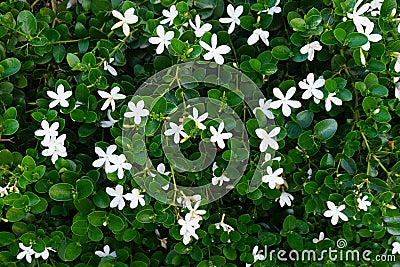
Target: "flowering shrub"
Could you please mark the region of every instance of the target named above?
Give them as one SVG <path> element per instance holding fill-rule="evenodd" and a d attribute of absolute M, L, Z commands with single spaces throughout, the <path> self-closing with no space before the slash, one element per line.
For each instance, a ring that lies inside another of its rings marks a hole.
<path fill-rule="evenodd" d="M 313 250 L 319 260 L 297 261 L 296 266 L 311 265 L 331 266 L 349 264 L 369 267 L 376 256 L 395 255 L 391 262 L 381 262 L 379 266 L 394 266 L 400 255 L 400 168 L 398 148 L 400 144 L 400 16 L 396 0 L 318 0 L 314 1 L 266 0 L 225 2 L 221 0 L 171 1 L 167 0 L 133 1 L 111 0 L 27 1 L 7 0 L 0 3 L 0 97 L 2 108 L 0 119 L 0 266 L 256 266 L 295 265 L 296 258 L 287 263 L 277 254 L 266 254 L 267 250 Z M 338 260 L 323 252 L 329 248 L 370 252 L 367 258 Z M 208 102 L 196 103 L 199 98 L 207 98 Z"/>

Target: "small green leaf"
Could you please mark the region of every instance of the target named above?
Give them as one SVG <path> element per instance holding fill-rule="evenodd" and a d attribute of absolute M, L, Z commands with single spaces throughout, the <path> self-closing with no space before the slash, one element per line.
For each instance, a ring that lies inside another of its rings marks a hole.
<path fill-rule="evenodd" d="M 18 13 L 17 20 L 18 23 L 22 23 L 22 31 L 27 34 L 31 36 L 32 36 L 36 33 L 37 29 L 37 22 L 35 16 L 28 10 L 23 10 Z"/>
<path fill-rule="evenodd" d="M 74 188 L 71 184 L 65 183 L 59 183 L 52 186 L 49 191 L 49 195 L 53 200 L 60 201 L 68 201 L 73 200 L 73 195 L 72 195 L 75 189 Z"/>
<path fill-rule="evenodd" d="M 317 137 L 322 140 L 327 140 L 333 137 L 333 136 L 336 132 L 338 127 L 336 120 L 332 119 L 326 119 L 317 123 L 314 127 L 314 131 Z"/>

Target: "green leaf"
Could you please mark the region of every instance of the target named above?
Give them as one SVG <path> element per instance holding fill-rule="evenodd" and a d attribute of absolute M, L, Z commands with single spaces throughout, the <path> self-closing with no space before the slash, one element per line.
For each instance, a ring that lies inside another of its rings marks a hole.
<path fill-rule="evenodd" d="M 53 46 L 53 56 L 56 63 L 61 63 L 63 60 L 66 54 L 66 50 L 64 46 L 60 45 L 57 45 Z"/>
<path fill-rule="evenodd" d="M 326 45 L 333 45 L 337 44 L 337 40 L 334 34 L 334 30 L 329 30 L 325 32 L 324 32 L 321 37 L 321 42 Z"/>
<path fill-rule="evenodd" d="M 287 234 L 287 241 L 288 243 L 291 248 L 299 251 L 303 249 L 303 240 L 301 236 L 297 233 L 293 232 L 291 232 Z"/>
<path fill-rule="evenodd" d="M 87 197 L 91 195 L 93 191 L 94 187 L 92 182 L 88 179 L 81 179 L 83 180 L 78 180 L 76 183 L 77 199 L 82 199 Z"/>
<path fill-rule="evenodd" d="M 360 47 L 368 42 L 368 37 L 363 34 L 355 32 L 351 33 L 347 36 L 349 42 L 348 46 L 351 47 Z"/>
<path fill-rule="evenodd" d="M 290 25 L 293 29 L 295 31 L 305 31 L 306 29 L 306 21 L 302 20 L 304 19 L 299 18 L 295 18 L 291 20 L 290 21 L 289 23 Z"/>
<path fill-rule="evenodd" d="M 67 56 L 67 60 L 68 64 L 71 68 L 75 68 L 78 64 L 79 62 L 80 64 L 80 59 L 75 55 L 71 53 L 68 53 Z"/>
<path fill-rule="evenodd" d="M 136 219 L 140 222 L 145 223 L 149 223 L 153 221 L 153 218 L 154 214 L 153 210 L 149 209 L 145 209 L 140 211 L 139 211 L 137 215 L 136 214 Z"/>
<path fill-rule="evenodd" d="M 82 252 L 82 247 L 79 243 L 71 241 L 63 241 L 60 246 L 58 250 L 58 254 L 60 258 L 64 261 L 72 261 L 79 257 L 79 256 Z"/>
<path fill-rule="evenodd" d="M 367 65 L 367 69 L 373 72 L 381 72 L 385 70 L 386 70 L 386 64 L 380 61 L 375 59 L 372 59 L 368 61 Z"/>
<path fill-rule="evenodd" d="M 286 60 L 290 58 L 290 51 L 289 47 L 288 47 L 284 45 L 280 45 L 275 47 L 272 49 L 272 55 L 276 58 L 280 60 Z"/>
<path fill-rule="evenodd" d="M 20 11 L 17 17 L 17 21 L 18 23 L 22 23 L 22 31 L 27 34 L 31 36 L 32 36 L 36 33 L 37 29 L 37 22 L 35 16 L 28 10 L 22 10 L 24 11 Z"/>
<path fill-rule="evenodd" d="M 65 183 L 59 183 L 52 186 L 49 191 L 49 195 L 53 200 L 60 201 L 68 201 L 73 200 L 73 193 L 75 189 L 74 188 L 71 184 Z"/>
<path fill-rule="evenodd" d="M 186 51 L 186 47 L 185 43 L 180 40 L 176 38 L 173 38 L 171 41 L 171 47 L 176 54 L 179 55 L 184 55 Z"/>
<path fill-rule="evenodd" d="M 317 123 L 314 127 L 314 131 L 317 137 L 322 140 L 327 140 L 333 137 L 333 136 L 336 132 L 338 127 L 336 120 L 332 119 L 326 119 Z"/>
<path fill-rule="evenodd" d="M 9 245 L 10 244 L 13 242 L 14 242 L 15 238 L 14 234 L 13 234 L 9 232 L 0 232 L 0 247 Z"/>
<path fill-rule="evenodd" d="M 21 66 L 21 65 L 20 61 L 16 58 L 9 58 L 2 60 L 0 63 L 0 79 L 3 79 L 18 72 L 20 70 Z"/>
<path fill-rule="evenodd" d="M 396 0 L 384 0 L 381 7 L 380 14 L 381 17 L 389 17 L 391 15 L 392 11 L 397 9 L 397 4 Z"/>
<path fill-rule="evenodd" d="M 297 218 L 292 215 L 288 215 L 285 219 L 283 223 L 283 231 L 288 232 L 288 231 L 292 231 L 296 228 L 298 224 L 296 219 Z"/>
<path fill-rule="evenodd" d="M 5 135 L 11 135 L 15 133 L 18 129 L 19 128 L 19 124 L 17 120 L 13 119 L 8 119 L 4 121 L 2 127 L 3 125 L 3 130 L 2 134 Z"/>

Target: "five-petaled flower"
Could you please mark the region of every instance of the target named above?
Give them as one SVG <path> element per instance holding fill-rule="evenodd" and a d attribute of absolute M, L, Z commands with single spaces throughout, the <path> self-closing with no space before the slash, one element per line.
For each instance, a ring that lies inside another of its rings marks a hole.
<path fill-rule="evenodd" d="M 283 207 L 286 205 L 289 206 L 291 206 L 291 201 L 295 199 L 294 198 L 291 194 L 286 192 L 282 192 L 280 196 L 280 197 L 275 199 L 276 202 L 279 201 L 280 206 Z"/>
<path fill-rule="evenodd" d="M 36 130 L 34 134 L 39 137 L 44 136 L 43 141 L 42 139 L 41 144 L 44 146 L 48 146 L 50 143 L 52 137 L 57 137 L 59 133 L 58 134 L 59 123 L 57 122 L 52 123 L 51 127 L 50 124 L 45 120 L 44 119 L 41 123 L 41 125 L 42 129 Z"/>
<path fill-rule="evenodd" d="M 274 172 L 270 166 L 267 166 L 267 174 L 262 177 L 262 182 L 264 183 L 268 183 L 269 188 L 272 189 L 276 188 L 277 185 L 282 185 L 284 184 L 284 180 L 281 176 L 281 175 L 283 172 L 283 168 L 279 168 L 276 170 Z"/>
<path fill-rule="evenodd" d="M 264 152 L 270 147 L 275 150 L 278 150 L 279 146 L 277 142 L 273 137 L 277 136 L 278 135 L 280 131 L 280 127 L 276 127 L 269 132 L 269 133 L 263 129 L 259 128 L 255 130 L 256 135 L 262 140 L 259 147 L 260 148 L 260 152 Z"/>
<path fill-rule="evenodd" d="M 315 78 L 313 73 L 308 73 L 307 78 L 302 81 L 299 82 L 299 87 L 307 91 L 303 92 L 302 97 L 304 99 L 308 99 L 312 97 L 313 96 L 314 98 L 319 100 L 323 98 L 324 95 L 322 91 L 317 88 L 319 88 L 323 87 L 326 81 L 322 78 L 318 78 L 315 82 Z"/>
<path fill-rule="evenodd" d="M 224 129 L 224 122 L 221 122 L 217 130 L 212 126 L 210 126 L 210 131 L 212 135 L 210 139 L 210 141 L 215 143 L 216 142 L 219 148 L 223 149 L 225 148 L 225 144 L 224 140 L 228 140 L 229 139 L 233 136 L 232 133 L 222 133 Z"/>
<path fill-rule="evenodd" d="M 118 178 L 121 179 L 123 178 L 124 174 L 124 170 L 129 170 L 133 167 L 132 166 L 131 164 L 126 162 L 126 156 L 123 154 L 116 156 L 109 159 L 112 164 L 108 169 L 110 173 L 117 171 Z"/>
<path fill-rule="evenodd" d="M 318 41 L 314 41 L 314 42 L 305 45 L 300 49 L 300 53 L 303 54 L 308 54 L 308 59 L 309 61 L 313 61 L 314 57 L 315 51 L 319 51 L 323 48 L 322 47 Z"/>
<path fill-rule="evenodd" d="M 110 253 L 110 249 L 109 245 L 105 245 L 103 248 L 103 251 L 95 251 L 95 255 L 96 255 L 101 258 L 105 257 L 110 256 L 114 258 L 118 257 L 117 256 L 115 251 L 114 251 Z"/>
<path fill-rule="evenodd" d="M 167 17 L 159 22 L 162 24 L 168 24 L 168 22 L 170 27 L 172 25 L 174 20 L 178 15 L 179 14 L 177 10 L 175 5 L 172 5 L 169 10 L 165 9 L 162 12 L 163 16 L 165 17 Z"/>
<path fill-rule="evenodd" d="M 206 120 L 208 116 L 208 114 L 207 112 L 199 116 L 199 115 L 198 111 L 196 107 L 194 107 L 192 113 L 193 111 L 193 115 L 189 115 L 188 117 L 196 122 L 196 127 L 197 127 L 201 130 L 205 130 L 206 128 L 206 127 L 202 122 Z"/>
<path fill-rule="evenodd" d="M 201 41 L 200 40 L 200 44 L 205 50 L 209 51 L 203 55 L 205 56 L 203 56 L 205 60 L 209 60 L 214 59 L 216 63 L 222 65 L 224 62 L 224 58 L 222 55 L 229 53 L 232 49 L 230 47 L 226 45 L 222 45 L 217 47 L 217 35 L 214 33 L 211 38 L 211 46 L 206 43 L 207 42 Z"/>
<path fill-rule="evenodd" d="M 65 108 L 69 107 L 69 103 L 67 100 L 68 98 L 72 96 L 72 91 L 64 91 L 64 86 L 63 84 L 59 84 L 56 89 L 57 93 L 56 93 L 52 91 L 47 91 L 47 94 L 50 98 L 55 99 L 49 104 L 49 108 L 52 108 L 60 104 L 60 106 Z"/>
<path fill-rule="evenodd" d="M 208 23 L 206 23 L 203 25 L 201 25 L 201 20 L 199 15 L 196 15 L 195 20 L 195 24 L 191 21 L 193 20 L 189 20 L 189 25 L 192 27 L 197 38 L 201 38 L 205 33 L 210 31 L 212 29 L 212 25 Z"/>
<path fill-rule="evenodd" d="M 169 125 L 170 125 L 170 129 L 167 129 L 164 133 L 164 135 L 169 136 L 173 135 L 174 137 L 174 143 L 177 144 L 181 141 L 180 136 L 181 136 L 184 138 L 188 137 L 188 136 L 185 132 L 182 124 L 178 125 L 173 122 L 170 122 Z"/>
<path fill-rule="evenodd" d="M 326 99 L 325 100 L 325 107 L 326 111 L 330 111 L 332 107 L 332 103 L 333 103 L 338 106 L 341 106 L 342 104 L 342 100 L 340 98 L 336 97 L 336 92 L 332 93 L 329 93 Z"/>
<path fill-rule="evenodd" d="M 234 33 L 233 32 L 235 28 L 235 25 L 240 25 L 240 21 L 239 17 L 242 15 L 243 11 L 243 6 L 239 6 L 235 9 L 230 3 L 227 7 L 227 13 L 229 17 L 230 18 L 221 18 L 218 20 L 222 23 L 226 24 L 230 23 L 229 29 L 228 30 L 228 34 Z"/>
<path fill-rule="evenodd" d="M 125 36 L 129 36 L 130 32 L 130 28 L 129 26 L 130 24 L 134 24 L 138 22 L 138 16 L 137 16 L 134 14 L 135 10 L 134 8 L 128 8 L 124 13 L 124 15 L 122 15 L 119 11 L 115 10 L 112 11 L 113 16 L 118 19 L 120 20 L 120 21 L 113 25 L 111 29 L 112 30 L 116 29 L 122 26 L 123 32 Z"/>
<path fill-rule="evenodd" d="M 130 118 L 134 117 L 134 120 L 135 124 L 139 125 L 141 122 L 141 117 L 145 117 L 149 115 L 149 110 L 145 109 L 144 106 L 144 102 L 143 100 L 139 100 L 136 105 L 132 102 L 130 102 L 128 103 L 128 107 L 130 110 L 129 112 L 125 112 L 123 117 Z"/>
<path fill-rule="evenodd" d="M 371 202 L 369 201 L 368 200 L 368 196 L 366 195 L 362 198 L 357 198 L 358 206 L 358 208 L 362 210 L 367 211 L 369 206 L 371 206 Z"/>
<path fill-rule="evenodd" d="M 115 187 L 115 189 L 108 187 L 106 189 L 106 193 L 110 196 L 114 197 L 111 201 L 110 203 L 110 207 L 113 208 L 118 207 L 119 210 L 121 210 L 124 208 L 125 204 L 123 193 L 123 186 L 119 184 Z"/>
<path fill-rule="evenodd" d="M 296 87 L 291 87 L 287 92 L 285 97 L 282 92 L 279 88 L 274 88 L 273 91 L 274 96 L 278 98 L 280 100 L 276 100 L 271 103 L 270 106 L 273 109 L 277 109 L 281 107 L 282 107 L 282 111 L 283 115 L 287 117 L 290 116 L 291 112 L 291 108 L 289 107 L 295 108 L 299 108 L 301 107 L 301 103 L 299 101 L 295 100 L 289 100 L 292 98 L 296 91 Z"/>
<path fill-rule="evenodd" d="M 393 242 L 392 244 L 393 248 L 392 250 L 392 254 L 400 254 L 400 243 L 396 241 L 397 242 Z"/>
<path fill-rule="evenodd" d="M 110 166 L 111 166 L 110 159 L 117 156 L 118 155 L 112 154 L 117 150 L 117 146 L 115 145 L 111 145 L 107 147 L 106 151 L 103 150 L 99 147 L 95 147 L 95 152 L 100 158 L 96 160 L 92 163 L 93 167 L 99 168 L 98 167 L 104 166 L 106 173 L 111 173 Z"/>
<path fill-rule="evenodd" d="M 114 111 L 115 109 L 115 100 L 121 100 L 126 98 L 126 96 L 122 94 L 119 94 L 120 89 L 118 86 L 114 86 L 116 87 L 113 87 L 110 93 L 103 91 L 99 90 L 97 91 L 98 93 L 101 97 L 106 99 L 101 109 L 102 110 L 106 110 L 111 103 L 111 110 Z"/>
<path fill-rule="evenodd" d="M 159 54 L 163 53 L 164 49 L 165 48 L 163 47 L 168 48 L 169 45 L 172 38 L 173 40 L 174 36 L 174 32 L 172 31 L 165 32 L 165 30 L 163 26 L 162 25 L 158 25 L 158 26 L 156 29 L 157 37 L 151 37 L 149 38 L 149 42 L 152 44 L 156 44 L 158 45 L 156 51 L 157 54 Z"/>
<path fill-rule="evenodd" d="M 259 99 L 259 107 L 255 108 L 253 111 L 253 113 L 256 113 L 256 110 L 261 110 L 265 115 L 268 119 L 273 119 L 275 118 L 274 114 L 270 110 L 270 105 L 272 101 L 272 99 L 267 100 L 267 101 L 264 99 Z"/>
<path fill-rule="evenodd" d="M 36 252 L 32 249 L 32 245 L 27 247 L 22 243 L 20 241 L 19 246 L 22 251 L 17 255 L 17 259 L 21 260 L 21 259 L 25 258 L 28 263 L 31 263 L 32 261 L 32 255 L 36 254 L 34 253 Z"/>
<path fill-rule="evenodd" d="M 131 209 L 135 209 L 138 205 L 139 204 L 142 206 L 146 205 L 145 204 L 144 195 L 141 195 L 139 190 L 135 188 L 133 189 L 132 189 L 131 193 L 128 193 L 124 195 L 124 198 L 129 201 L 131 201 L 130 206 Z"/>
<path fill-rule="evenodd" d="M 268 31 L 260 29 L 255 29 L 252 34 L 248 39 L 247 41 L 248 45 L 253 45 L 259 41 L 261 39 L 267 47 L 268 45 L 269 47 L 269 40 L 268 42 L 269 33 Z"/>
<path fill-rule="evenodd" d="M 329 201 L 326 202 L 329 210 L 325 211 L 323 215 L 328 218 L 331 217 L 331 221 L 332 225 L 336 225 L 338 222 L 339 218 L 343 220 L 344 221 L 348 221 L 348 217 L 343 213 L 342 212 L 345 208 L 345 204 L 343 204 L 337 207 L 333 202 Z"/>

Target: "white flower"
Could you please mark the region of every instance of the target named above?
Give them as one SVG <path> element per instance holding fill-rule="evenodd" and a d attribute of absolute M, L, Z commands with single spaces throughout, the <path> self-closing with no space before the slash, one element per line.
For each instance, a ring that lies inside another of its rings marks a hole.
<path fill-rule="evenodd" d="M 104 252 L 102 251 L 96 251 L 95 254 L 96 255 L 101 258 L 108 256 L 110 256 L 114 258 L 118 257 L 117 256 L 115 251 L 114 251 L 110 253 L 110 249 L 109 245 L 105 245 L 103 248 Z"/>
<path fill-rule="evenodd" d="M 0 197 L 3 197 L 8 195 L 8 192 L 7 187 L 0 187 Z"/>
<path fill-rule="evenodd" d="M 137 16 L 134 14 L 135 10 L 134 8 L 130 8 L 124 12 L 124 15 L 122 15 L 119 11 L 113 10 L 112 13 L 114 17 L 120 20 L 120 21 L 115 24 L 114 25 L 111 29 L 112 30 L 113 30 L 122 26 L 123 32 L 125 36 L 129 36 L 130 32 L 130 28 L 129 26 L 130 24 L 134 24 L 138 22 L 138 16 Z"/>
<path fill-rule="evenodd" d="M 374 34 L 372 33 L 374 28 L 374 24 L 373 23 L 369 25 L 365 28 L 365 31 L 359 32 L 363 34 L 368 38 L 368 42 L 362 46 L 362 49 L 365 51 L 369 51 L 370 47 L 370 42 L 379 42 L 382 38 L 383 37 L 379 34 Z"/>
<path fill-rule="evenodd" d="M 230 3 L 227 7 L 227 13 L 229 17 L 230 18 L 220 18 L 219 20 L 220 22 L 225 24 L 230 23 L 229 29 L 228 30 L 228 34 L 230 34 L 234 31 L 235 27 L 235 25 L 240 25 L 240 20 L 239 18 L 243 12 L 243 6 L 238 6 L 235 10 L 234 8 Z"/>
<path fill-rule="evenodd" d="M 392 254 L 396 254 L 396 253 L 400 254 L 400 243 L 396 241 L 397 242 L 393 242 L 392 244 L 393 248 L 392 250 Z"/>
<path fill-rule="evenodd" d="M 55 100 L 49 104 L 49 108 L 52 108 L 58 105 L 59 104 L 63 107 L 69 107 L 69 103 L 67 100 L 68 98 L 72 96 L 72 91 L 64 91 L 64 86 L 63 84 L 59 84 L 57 88 L 57 93 L 56 93 L 52 91 L 47 91 L 47 95 L 51 98 Z"/>
<path fill-rule="evenodd" d="M 367 200 L 368 198 L 368 197 L 366 194 L 361 200 L 360 196 L 358 199 L 357 197 L 358 207 L 358 208 L 362 210 L 367 211 L 368 207 L 371 206 L 371 202 Z"/>
<path fill-rule="evenodd" d="M 77 1 L 81 4 L 82 4 L 82 0 L 69 0 L 67 4 L 66 9 L 69 9 L 70 8 L 77 3 Z"/>
<path fill-rule="evenodd" d="M 344 221 L 348 221 L 348 217 L 343 213 L 341 211 L 345 209 L 345 204 L 343 204 L 338 207 L 332 202 L 331 201 L 327 201 L 326 203 L 328 207 L 329 210 L 325 211 L 323 215 L 328 218 L 329 217 L 331 217 L 331 221 L 332 225 L 336 225 L 338 222 L 339 218 L 343 220 Z"/>
<path fill-rule="evenodd" d="M 272 158 L 272 155 L 270 153 L 266 153 L 264 159 L 264 163 L 267 162 L 269 162 L 271 160 L 281 161 L 281 157 L 276 157 Z"/>
<path fill-rule="evenodd" d="M 277 0 L 274 6 L 263 11 L 263 13 L 267 12 L 267 14 L 271 15 L 280 13 L 282 9 L 278 6 L 280 2 L 280 0 Z"/>
<path fill-rule="evenodd" d="M 191 119 L 195 121 L 197 127 L 201 130 L 205 130 L 206 128 L 206 127 L 202 122 L 207 119 L 208 115 L 208 113 L 207 112 L 199 116 L 197 108 L 194 107 L 192 113 L 193 111 L 193 116 L 191 115 L 187 116 Z"/>
<path fill-rule="evenodd" d="M 260 29 L 255 29 L 252 34 L 248 39 L 247 41 L 248 45 L 253 45 L 259 41 L 260 38 L 265 44 L 265 45 L 269 46 L 269 40 L 268 42 L 269 33 L 268 31 Z"/>
<path fill-rule="evenodd" d="M 316 244 L 317 243 L 320 241 L 325 240 L 324 234 L 325 233 L 321 232 L 320 231 L 319 236 L 318 238 L 313 238 L 312 242 Z"/>
<path fill-rule="evenodd" d="M 270 105 L 272 101 L 272 99 L 265 101 L 265 99 L 259 99 L 259 107 L 255 108 L 253 111 L 253 113 L 256 113 L 257 108 L 258 109 L 262 111 L 268 119 L 273 119 L 275 118 L 273 113 L 268 109 L 270 109 Z"/>
<path fill-rule="evenodd" d="M 224 59 L 222 55 L 225 54 L 229 53 L 231 51 L 230 47 L 226 45 L 222 45 L 218 47 L 217 46 L 217 35 L 214 33 L 211 38 L 211 46 L 204 42 L 205 41 L 200 41 L 200 45 L 206 50 L 209 51 L 203 56 L 205 60 L 209 60 L 214 59 L 216 63 L 221 65 L 224 63 Z"/>
<path fill-rule="evenodd" d="M 115 123 L 116 123 L 120 120 L 115 120 L 111 115 L 111 110 L 109 110 L 108 109 L 107 114 L 108 121 L 101 121 L 101 127 L 106 128 L 113 127 Z"/>
<path fill-rule="evenodd" d="M 371 15 L 374 16 L 380 15 L 381 8 L 384 0 L 372 0 L 370 4 L 370 7 Z"/>
<path fill-rule="evenodd" d="M 210 131 L 212 134 L 210 141 L 215 143 L 216 142 L 219 148 L 223 149 L 225 148 L 225 144 L 224 140 L 228 140 L 229 139 L 233 136 L 232 133 L 222 133 L 222 132 L 224 129 L 224 122 L 221 122 L 218 128 L 218 132 L 213 126 L 210 126 Z"/>
<path fill-rule="evenodd" d="M 224 222 L 225 214 L 224 215 L 223 213 L 222 218 L 220 222 L 215 224 L 216 229 L 220 229 L 221 228 L 226 232 L 228 232 L 228 234 L 232 231 L 234 231 L 234 228 L 233 227 L 229 225 Z"/>
<path fill-rule="evenodd" d="M 372 23 L 367 17 L 363 16 L 362 15 L 369 10 L 370 6 L 370 4 L 368 3 L 363 5 L 359 8 L 360 5 L 362 4 L 363 0 L 358 0 L 353 9 L 353 12 L 351 13 L 347 13 L 348 18 L 352 19 L 354 24 L 355 25 L 358 32 L 362 32 L 363 30 L 363 26 L 367 27 L 369 25 Z"/>
<path fill-rule="evenodd" d="M 209 32 L 212 28 L 212 25 L 208 23 L 205 23 L 202 27 L 201 24 L 201 20 L 199 15 L 196 15 L 195 20 L 195 24 L 193 24 L 192 20 L 189 20 L 189 23 L 191 27 L 192 27 L 197 38 L 201 38 L 205 33 L 205 32 Z"/>
<path fill-rule="evenodd" d="M 32 255 L 36 253 L 35 252 L 32 248 L 32 246 L 27 247 L 22 243 L 20 241 L 19 246 L 22 251 L 17 255 L 17 259 L 20 260 L 24 258 L 25 257 L 27 262 L 30 263 L 32 262 Z"/>
<path fill-rule="evenodd" d="M 399 53 L 396 59 L 395 66 L 394 64 L 394 69 L 396 72 L 400 72 L 400 55 Z"/>
<path fill-rule="evenodd" d="M 167 238 L 161 238 L 160 234 L 158 229 L 155 229 L 155 233 L 160 242 L 161 246 L 166 249 L 167 249 Z"/>
<path fill-rule="evenodd" d="M 286 203 L 287 206 L 291 206 L 291 202 L 294 198 L 290 193 L 282 192 L 280 196 L 280 197 L 275 199 L 276 203 L 279 199 L 279 203 L 281 207 L 284 207 Z"/>
<path fill-rule="evenodd" d="M 193 237 L 197 240 L 199 238 L 195 231 L 196 229 L 200 228 L 199 221 L 201 221 L 197 218 L 193 218 L 191 214 L 187 213 L 185 216 L 185 219 L 179 219 L 178 222 L 181 226 L 180 233 L 183 237 L 183 242 L 186 246 L 190 241 L 190 238 Z"/>
<path fill-rule="evenodd" d="M 111 108 L 113 112 L 115 109 L 115 100 L 121 100 L 126 98 L 126 96 L 122 94 L 119 94 L 120 88 L 116 86 L 111 90 L 111 92 L 110 93 L 100 90 L 97 91 L 98 93 L 101 97 L 106 99 L 101 109 L 102 110 L 106 110 L 111 103 Z"/>
<path fill-rule="evenodd" d="M 308 54 L 308 60 L 311 61 L 315 58 L 314 57 L 315 51 L 319 51 L 323 48 L 322 47 L 318 41 L 315 41 L 313 42 L 303 46 L 300 50 L 301 54 Z"/>
<path fill-rule="evenodd" d="M 221 185 L 225 182 L 229 182 L 230 180 L 229 178 L 224 175 L 222 175 L 218 177 L 216 176 L 215 175 L 212 179 L 212 184 L 215 185 L 219 184 L 219 186 L 223 186 Z"/>
<path fill-rule="evenodd" d="M 128 193 L 124 195 L 124 198 L 129 201 L 131 201 L 130 208 L 133 209 L 137 207 L 139 203 L 142 206 L 146 205 L 145 204 L 144 195 L 141 195 L 139 190 L 135 188 L 134 188 L 131 193 Z"/>
<path fill-rule="evenodd" d="M 163 16 L 167 18 L 164 19 L 159 23 L 164 24 L 170 23 L 169 24 L 170 27 L 173 23 L 173 20 L 177 17 L 178 13 L 178 12 L 175 5 L 172 5 L 169 11 L 165 9 L 165 10 L 162 11 Z"/>
<path fill-rule="evenodd" d="M 99 168 L 98 167 L 104 166 L 106 173 L 110 173 L 110 165 L 111 167 L 110 159 L 117 156 L 118 155 L 112 154 L 117 150 L 117 146 L 115 145 L 111 145 L 105 150 L 107 151 L 103 151 L 100 147 L 95 147 L 95 152 L 100 158 L 96 160 L 92 163 L 93 167 Z"/>
<path fill-rule="evenodd" d="M 313 73 L 308 73 L 307 78 L 302 81 L 300 81 L 298 85 L 302 89 L 306 90 L 302 95 L 303 100 L 304 99 L 308 99 L 312 97 L 312 96 L 317 99 L 322 99 L 324 95 L 322 91 L 317 89 L 323 87 L 326 81 L 322 78 L 320 78 L 315 81 L 315 78 Z"/>
<path fill-rule="evenodd" d="M 165 30 L 163 26 L 162 25 L 158 25 L 158 26 L 156 29 L 157 37 L 151 37 L 149 38 L 149 42 L 152 44 L 158 44 L 158 46 L 156 50 L 156 53 L 159 54 L 163 53 L 164 49 L 164 47 L 167 48 L 170 43 L 170 40 L 174 38 L 174 32 L 172 31 L 165 32 Z"/>
<path fill-rule="evenodd" d="M 170 125 L 170 129 L 168 129 L 163 133 L 167 136 L 175 135 L 174 136 L 174 143 L 177 144 L 180 142 L 180 137 L 181 135 L 184 139 L 185 138 L 188 136 L 184 131 L 183 125 L 182 124 L 178 125 L 172 122 L 170 122 L 169 125 Z"/>
<path fill-rule="evenodd" d="M 134 103 L 130 102 L 128 104 L 128 108 L 132 111 L 130 112 L 125 112 L 124 117 L 129 118 L 135 117 L 134 118 L 134 120 L 135 124 L 139 125 L 141 122 L 141 117 L 145 117 L 149 115 L 149 110 L 145 109 L 144 106 L 144 102 L 143 100 L 139 100 L 136 105 Z"/>
<path fill-rule="evenodd" d="M 48 148 L 42 151 L 42 155 L 45 156 L 51 156 L 51 159 L 53 163 L 54 164 L 59 157 L 66 157 L 67 155 L 66 149 L 64 145 L 65 139 L 66 139 L 66 135 L 64 133 L 62 136 L 56 137 L 52 136 L 48 144 L 47 145 Z"/>
<path fill-rule="evenodd" d="M 201 200 L 201 196 L 199 195 L 195 195 L 191 196 L 179 197 L 177 199 L 178 204 L 182 204 L 183 209 L 184 208 L 188 208 L 191 204 L 191 202 L 197 202 Z"/>
<path fill-rule="evenodd" d="M 276 188 L 276 185 L 280 185 L 284 184 L 284 181 L 282 177 L 280 176 L 283 172 L 283 168 L 279 168 L 276 170 L 274 172 L 270 166 L 267 166 L 267 175 L 264 175 L 262 178 L 262 182 L 267 183 L 268 183 L 270 189 L 272 189 Z"/>
<path fill-rule="evenodd" d="M 190 213 L 188 214 L 191 214 L 192 218 L 196 218 L 200 220 L 202 220 L 202 215 L 206 214 L 206 211 L 204 210 L 198 210 L 198 209 L 200 205 L 200 201 L 199 201 L 197 202 L 196 202 L 193 208 L 192 208 L 191 204 L 187 205 L 189 206 L 187 207 Z"/>
<path fill-rule="evenodd" d="M 257 136 L 262 140 L 260 144 L 260 152 L 264 152 L 266 151 L 268 147 L 270 147 L 275 150 L 278 150 L 279 146 L 277 142 L 272 138 L 279 134 L 280 130 L 280 127 L 276 127 L 269 132 L 271 133 L 269 133 L 263 129 L 259 128 L 255 130 Z"/>
<path fill-rule="evenodd" d="M 157 167 L 157 172 L 163 175 L 168 175 L 171 173 L 169 172 L 164 171 L 166 170 L 165 164 L 164 163 L 160 163 Z M 150 176 L 155 177 L 156 177 L 156 174 L 153 173 L 149 171 Z"/>
<path fill-rule="evenodd" d="M 396 82 L 398 83 L 395 83 L 395 97 L 400 100 L 400 82 Z"/>
<path fill-rule="evenodd" d="M 46 247 L 43 252 L 39 253 L 35 252 L 35 258 L 39 258 L 41 257 L 45 260 L 47 260 L 50 254 L 49 251 L 57 252 L 56 251 L 55 249 L 54 251 L 54 249 L 50 247 Z"/>
<path fill-rule="evenodd" d="M 260 260 L 261 261 L 265 260 L 265 256 L 263 254 L 263 250 L 259 250 L 259 247 L 257 246 L 255 246 L 252 251 L 252 254 L 254 259 L 253 263 L 254 263 Z M 246 267 L 250 267 L 252 265 L 250 264 L 246 264 Z"/>
<path fill-rule="evenodd" d="M 118 184 L 115 189 L 108 187 L 106 189 L 106 193 L 110 196 L 114 197 L 110 203 L 110 207 L 113 208 L 118 206 L 118 209 L 121 210 L 124 208 L 125 204 L 124 198 L 123 195 L 123 186 L 119 184 Z"/>
<path fill-rule="evenodd" d="M 58 122 L 54 122 L 50 127 L 49 123 L 45 120 L 44 119 L 41 123 L 41 125 L 42 129 L 36 130 L 34 134 L 37 136 L 44 136 L 44 138 L 41 143 L 44 146 L 48 146 L 52 137 L 54 137 L 58 136 L 59 132 L 58 134 L 59 123 Z"/>
<path fill-rule="evenodd" d="M 114 60 L 114 58 L 110 58 L 109 62 L 108 63 L 105 59 L 104 62 L 104 70 L 108 71 L 111 75 L 116 76 L 117 76 L 117 72 L 116 72 L 115 68 L 110 65 Z"/>
<path fill-rule="evenodd" d="M 279 88 L 274 88 L 273 91 L 274 96 L 278 98 L 280 100 L 276 100 L 271 103 L 270 106 L 273 109 L 277 109 L 281 107 L 282 105 L 282 111 L 283 115 L 287 117 L 290 116 L 291 112 L 291 108 L 290 107 L 296 108 L 300 108 L 302 104 L 298 101 L 294 100 L 290 100 L 290 98 L 294 95 L 296 91 L 296 87 L 291 87 L 287 92 L 285 97 L 282 92 Z"/>
<path fill-rule="evenodd" d="M 336 98 L 336 93 L 329 93 L 326 99 L 325 100 L 325 107 L 326 111 L 330 111 L 332 107 L 332 104 L 330 103 L 333 103 L 338 106 L 341 106 L 342 104 L 342 100 L 337 97 Z"/>
<path fill-rule="evenodd" d="M 116 156 L 109 159 L 112 164 L 115 164 L 113 165 L 112 165 L 108 168 L 110 173 L 117 171 L 118 171 L 118 178 L 121 179 L 123 178 L 124 174 L 124 169 L 129 170 L 133 167 L 132 166 L 131 164 L 126 162 L 126 158 L 124 154 L 122 154 L 117 156 Z"/>

